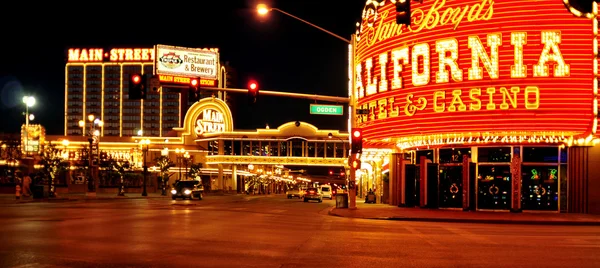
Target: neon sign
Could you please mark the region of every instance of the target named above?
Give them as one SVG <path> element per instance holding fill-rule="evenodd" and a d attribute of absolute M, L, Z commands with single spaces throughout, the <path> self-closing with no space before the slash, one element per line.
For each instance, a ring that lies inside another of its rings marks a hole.
<path fill-rule="evenodd" d="M 368 114 L 358 115 L 357 124 L 364 129 L 364 139 L 376 141 L 392 141 L 409 137 L 425 137 L 443 134 L 463 137 L 470 133 L 502 132 L 527 133 L 533 135 L 550 132 L 576 136 L 588 135 L 592 131 L 596 114 L 594 94 L 594 24 L 591 19 L 574 17 L 561 1 L 549 0 L 515 2 L 504 0 L 481 0 L 468 2 L 456 0 L 434 0 L 412 4 L 412 24 L 410 28 L 395 23 L 395 7 L 391 0 L 378 7 L 366 6 L 359 28 L 353 68 L 355 72 L 353 92 L 359 109 L 367 110 Z"/>
<path fill-rule="evenodd" d="M 142 62 L 146 61 L 150 62 L 154 61 L 155 54 L 153 48 L 114 48 L 106 51 L 102 48 L 70 48 L 68 51 L 68 62 L 103 62 L 107 61 L 114 62 Z"/>
<path fill-rule="evenodd" d="M 196 124 L 194 128 L 194 133 L 198 136 L 202 135 L 206 133 L 217 133 L 225 131 L 225 121 L 223 113 L 213 109 L 204 109 L 201 113 L 197 120 L 196 119 Z"/>

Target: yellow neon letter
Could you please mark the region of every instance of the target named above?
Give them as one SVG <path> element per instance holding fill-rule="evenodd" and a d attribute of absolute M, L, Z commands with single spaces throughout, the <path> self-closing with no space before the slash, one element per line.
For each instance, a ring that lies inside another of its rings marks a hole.
<path fill-rule="evenodd" d="M 514 65 L 511 66 L 511 78 L 527 78 L 527 66 L 523 64 L 523 47 L 527 42 L 527 32 L 512 32 L 511 35 L 511 43 L 514 47 Z"/>
<path fill-rule="evenodd" d="M 476 111 L 480 110 L 481 108 L 481 101 L 479 98 L 481 95 L 481 89 L 479 88 L 474 88 L 470 90 L 469 94 L 470 100 L 471 98 L 472 103 L 469 104 L 469 110 Z"/>
<path fill-rule="evenodd" d="M 392 50 L 393 74 L 392 84 L 391 89 L 399 89 L 403 87 L 402 80 L 401 72 L 403 71 L 403 64 L 409 64 L 409 51 L 407 46 Z"/>
<path fill-rule="evenodd" d="M 412 85 L 417 86 L 427 85 L 430 80 L 430 49 L 428 43 L 421 43 L 413 46 L 412 51 Z M 423 57 L 423 72 L 419 74 L 419 60 L 418 62 L 419 57 Z"/>
<path fill-rule="evenodd" d="M 387 64 L 388 60 L 387 51 L 386 53 L 382 53 L 379 57 L 380 71 L 379 92 L 384 92 L 388 90 L 388 83 L 386 74 L 387 70 Z"/>
<path fill-rule="evenodd" d="M 449 76 L 448 72 L 445 67 L 446 65 L 450 67 L 451 72 L 453 81 L 458 82 L 462 81 L 463 77 L 463 72 L 458 66 L 457 62 L 458 56 L 458 41 L 453 38 L 452 39 L 448 39 L 436 41 L 436 50 L 439 56 L 439 70 L 436 74 L 436 83 L 442 83 L 449 82 Z M 450 52 L 450 56 L 446 57 L 448 52 Z"/>
<path fill-rule="evenodd" d="M 560 50 L 558 46 L 561 42 L 561 33 L 558 31 L 542 31 L 541 35 L 544 46 L 539 60 L 537 64 L 533 66 L 533 71 L 534 77 L 545 77 L 549 76 L 549 68 L 547 64 L 548 61 L 553 61 L 558 63 L 554 65 L 554 77 L 566 77 L 570 75 L 570 65 L 565 63 Z M 550 50 L 552 50 L 552 54 L 550 54 Z"/>
<path fill-rule="evenodd" d="M 444 112 L 445 108 L 445 91 L 435 91 L 434 93 L 433 100 L 434 112 Z M 442 100 L 441 101 L 441 105 L 438 105 L 438 99 Z"/>
<path fill-rule="evenodd" d="M 500 105 L 500 109 L 505 110 L 509 109 L 509 105 L 507 102 L 507 98 L 513 108 L 517 108 L 517 93 L 519 93 L 520 92 L 520 88 L 515 86 L 510 88 L 510 93 L 508 91 L 505 87 L 501 87 L 500 89 L 500 93 L 502 93 L 503 99 L 502 105 L 501 103 Z M 510 94 L 511 92 L 512 94 L 512 98 Z"/>
<path fill-rule="evenodd" d="M 538 87 L 532 86 L 527 86 L 525 89 L 525 105 L 526 109 L 538 109 L 540 104 L 540 92 Z M 533 93 L 535 99 L 531 103 L 529 96 L 532 92 Z"/>
<path fill-rule="evenodd" d="M 461 98 L 462 91 L 459 89 L 457 89 L 452 91 L 453 98 L 448 108 L 448 111 L 453 112 L 457 110 L 455 105 L 458 105 L 458 111 L 464 111 L 466 110 L 466 106 L 463 102 Z"/>
<path fill-rule="evenodd" d="M 366 61 L 365 67 L 366 77 L 366 85 L 367 83 L 366 90 L 366 96 L 368 96 L 377 93 L 377 86 L 376 88 L 377 82 L 377 78 L 375 78 L 372 72 L 373 72 L 373 63 L 372 58 L 368 58 Z"/>
<path fill-rule="evenodd" d="M 468 80 L 479 80 L 483 79 L 483 71 L 479 64 L 479 60 L 481 59 L 483 65 L 487 71 L 490 78 L 495 79 L 499 78 L 498 53 L 498 47 L 502 44 L 501 37 L 501 33 L 495 34 L 487 34 L 487 46 L 490 47 L 490 56 L 488 56 L 482 44 L 480 39 L 476 36 L 468 36 L 468 45 L 470 49 L 471 47 L 472 65 L 468 70 Z"/>

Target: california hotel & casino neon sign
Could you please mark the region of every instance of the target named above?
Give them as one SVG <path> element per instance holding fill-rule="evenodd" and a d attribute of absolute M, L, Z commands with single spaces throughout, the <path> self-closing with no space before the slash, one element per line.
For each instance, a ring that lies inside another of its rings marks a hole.
<path fill-rule="evenodd" d="M 395 24 L 395 0 L 368 0 L 363 13 L 362 21 L 357 27 L 354 66 L 355 75 L 353 89 L 357 108 L 368 110 L 368 114 L 358 116 L 357 123 L 363 130 L 363 138 L 372 144 L 395 144 L 402 148 L 451 143 L 506 142 L 567 142 L 595 135 L 597 127 L 597 82 L 595 76 L 597 69 L 597 22 L 594 14 L 578 17 L 573 15 L 562 0 L 430 0 L 412 3 L 412 22 L 410 27 Z"/>

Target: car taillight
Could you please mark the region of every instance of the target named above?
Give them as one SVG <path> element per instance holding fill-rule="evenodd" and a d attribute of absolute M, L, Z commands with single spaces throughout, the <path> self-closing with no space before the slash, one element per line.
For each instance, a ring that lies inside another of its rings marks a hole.
<path fill-rule="evenodd" d="M 314 194 L 314 191 L 309 191 L 309 193 Z"/>

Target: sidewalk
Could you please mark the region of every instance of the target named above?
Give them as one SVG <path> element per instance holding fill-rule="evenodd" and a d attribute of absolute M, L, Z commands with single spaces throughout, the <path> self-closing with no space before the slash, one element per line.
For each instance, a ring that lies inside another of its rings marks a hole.
<path fill-rule="evenodd" d="M 366 204 L 363 202 L 357 202 L 357 209 L 337 208 L 333 208 L 329 211 L 329 215 L 343 217 L 369 219 L 407 221 L 438 222 L 471 223 L 514 224 L 558 225 L 583 225 L 600 226 L 600 215 L 547 212 L 524 212 L 520 213 L 502 212 L 470 211 L 438 209 L 405 208 L 382 204 Z"/>

